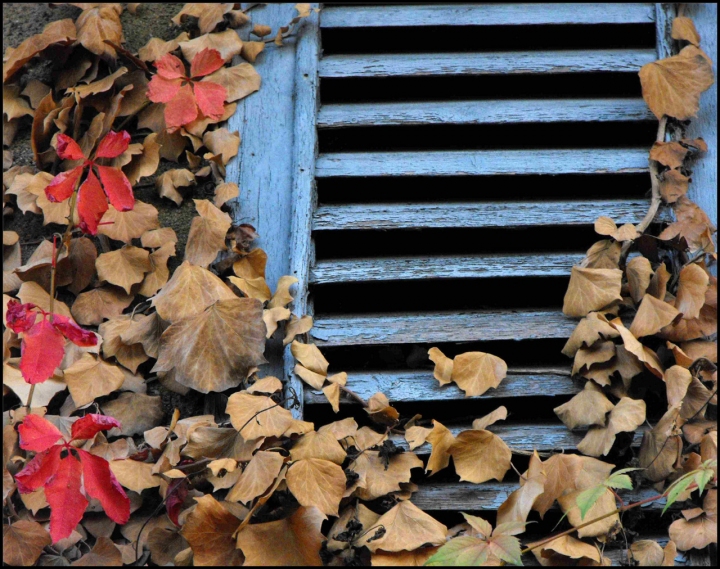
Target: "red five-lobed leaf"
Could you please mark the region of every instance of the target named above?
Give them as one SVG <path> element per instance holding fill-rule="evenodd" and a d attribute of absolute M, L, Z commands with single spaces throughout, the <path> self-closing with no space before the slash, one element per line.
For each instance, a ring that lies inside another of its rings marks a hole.
<path fill-rule="evenodd" d="M 53 314 L 53 318 L 52 322 L 56 329 L 62 333 L 66 338 L 75 344 L 82 347 L 88 347 L 97 345 L 97 337 L 93 332 L 83 329 L 73 322 L 70 318 L 57 314 Z"/>
<path fill-rule="evenodd" d="M 125 174 L 119 169 L 99 165 L 96 166 L 105 191 L 111 204 L 115 207 L 115 209 L 122 212 L 132 210 L 134 206 L 134 197 L 130 183 Z"/>
<path fill-rule="evenodd" d="M 62 438 L 62 434 L 52 423 L 37 415 L 33 414 L 27 414 L 18 428 L 20 439 L 20 448 L 36 452 L 41 452 L 45 451 L 54 445 Z"/>
<path fill-rule="evenodd" d="M 80 492 L 81 484 L 82 467 L 80 461 L 75 457 L 76 449 L 63 449 L 56 473 L 45 486 L 46 499 L 51 509 L 50 522 L 50 535 L 54 543 L 69 536 L 80 521 L 89 502 Z"/>
<path fill-rule="evenodd" d="M 85 157 L 78 143 L 69 136 L 61 133 L 57 138 L 57 153 L 60 159 L 78 160 Z"/>
<path fill-rule="evenodd" d="M 107 201 L 100 184 L 95 174 L 90 170 L 85 181 L 80 188 L 78 196 L 78 210 L 80 218 L 79 225 L 83 232 L 92 234 L 93 235 L 97 234 L 98 225 L 108 207 Z"/>
<path fill-rule="evenodd" d="M 73 193 L 76 184 L 81 175 L 83 170 L 83 166 L 78 166 L 69 171 L 58 174 L 45 189 L 46 196 L 50 202 L 61 202 L 69 198 Z"/>
<path fill-rule="evenodd" d="M 73 439 L 79 439 L 83 440 L 92 438 L 99 432 L 109 430 L 115 427 L 121 428 L 121 425 L 115 418 L 98 414 L 88 414 L 73 423 L 71 433 Z"/>
<path fill-rule="evenodd" d="M 20 369 L 26 382 L 32 384 L 44 382 L 50 377 L 63 359 L 65 342 L 62 334 L 47 320 L 43 319 L 25 332 L 21 346 L 21 352 Z"/>
<path fill-rule="evenodd" d="M 60 459 L 60 455 L 63 447 L 58 444 L 48 450 L 38 454 L 26 465 L 24 469 L 15 475 L 15 479 L 20 493 L 30 493 L 45 485 L 48 481 L 57 471 Z"/>
<path fill-rule="evenodd" d="M 122 154 L 128 147 L 131 139 L 130 134 L 126 131 L 116 132 L 110 131 L 103 139 L 100 143 L 96 155 L 97 158 L 114 158 Z"/>
<path fill-rule="evenodd" d="M 158 71 L 159 76 L 166 79 L 174 79 L 183 78 L 185 75 L 185 69 L 181 60 L 175 56 L 169 53 L 156 61 L 155 65 Z"/>
<path fill-rule="evenodd" d="M 106 514 L 114 521 L 119 524 L 126 524 L 130 515 L 130 501 L 112 472 L 107 461 L 101 457 L 93 455 L 83 450 L 78 450 L 82 466 L 84 486 L 89 497 L 99 500 Z"/>
<path fill-rule="evenodd" d="M 198 82 L 193 85 L 197 105 L 205 116 L 211 118 L 219 118 L 224 113 L 224 103 L 226 96 L 226 91 L 224 87 L 218 84 L 211 82 Z"/>

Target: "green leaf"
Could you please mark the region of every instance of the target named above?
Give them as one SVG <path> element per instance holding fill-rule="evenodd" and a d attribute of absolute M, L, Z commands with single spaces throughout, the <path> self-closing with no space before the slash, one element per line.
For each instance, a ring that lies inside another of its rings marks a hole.
<path fill-rule="evenodd" d="M 515 534 L 516 530 L 521 530 L 516 533 L 521 533 L 525 531 L 526 522 L 515 521 L 511 521 L 498 525 L 495 529 L 492 534 L 493 536 L 504 535 L 504 534 L 513 535 Z"/>
<path fill-rule="evenodd" d="M 695 475 L 695 470 L 694 472 L 689 473 L 676 481 L 671 485 L 667 493 L 667 501 L 662 511 L 661 515 L 674 503 L 677 501 L 678 496 L 688 488 L 694 481 Z"/>
<path fill-rule="evenodd" d="M 517 537 L 506 535 L 499 535 L 491 538 L 489 545 L 490 551 L 497 557 L 506 562 L 522 566 L 520 541 Z"/>
<path fill-rule="evenodd" d="M 581 516 L 581 520 L 584 520 L 585 515 L 605 492 L 606 488 L 604 484 L 600 484 L 587 489 L 580 493 L 576 498 L 576 502 L 579 508 Z"/>
<path fill-rule="evenodd" d="M 698 485 L 699 493 L 702 494 L 706 485 L 714 476 L 714 471 L 711 469 L 702 469 L 697 473 L 695 477 L 695 481 Z"/>
<path fill-rule="evenodd" d="M 607 487 L 617 489 L 623 489 L 632 490 L 633 488 L 632 481 L 628 475 L 622 474 L 614 474 L 606 480 L 603 484 Z"/>
<path fill-rule="evenodd" d="M 426 561 L 425 566 L 480 566 L 487 561 L 489 556 L 488 543 L 476 537 L 465 536 L 452 539 L 444 545 L 431 557 Z"/>

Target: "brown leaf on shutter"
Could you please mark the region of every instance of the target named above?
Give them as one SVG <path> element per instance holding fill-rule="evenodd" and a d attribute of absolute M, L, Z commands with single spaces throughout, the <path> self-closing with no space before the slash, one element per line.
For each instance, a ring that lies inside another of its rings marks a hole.
<path fill-rule="evenodd" d="M 622 300 L 620 293 L 622 273 L 619 269 L 580 268 L 576 266 L 572 268 L 570 282 L 564 300 L 563 313 L 568 316 L 581 317 L 586 315 L 590 312 L 602 309 L 617 300 Z"/>
<path fill-rule="evenodd" d="M 207 200 L 199 200 L 194 201 L 199 216 L 193 218 L 185 250 L 185 259 L 191 263 L 205 268 L 216 259 L 219 251 L 225 248 L 225 236 L 232 223 L 229 215 L 220 210 Z"/>
<path fill-rule="evenodd" d="M 626 266 L 626 273 L 630 294 L 633 300 L 636 304 L 640 302 L 645 294 L 650 284 L 653 272 L 650 262 L 646 257 L 638 256 L 630 260 Z"/>
<path fill-rule="evenodd" d="M 691 18 L 685 17 L 677 17 L 673 19 L 671 37 L 676 40 L 684 40 L 697 47 L 699 47 L 701 38 L 695 27 Z"/>
<path fill-rule="evenodd" d="M 659 121 L 665 114 L 682 121 L 696 116 L 699 107 L 700 94 L 711 86 L 714 82 L 711 62 L 705 53 L 695 46 L 690 45 L 684 48 L 678 55 L 650 63 L 642 67 L 639 73 L 644 99 Z"/>
<path fill-rule="evenodd" d="M 468 430 L 460 433 L 453 444 L 449 447 L 448 452 L 453 458 L 456 472 L 460 477 L 460 481 L 468 481 L 479 484 L 491 479 L 502 481 L 506 472 L 510 469 L 510 464 L 512 453 L 505 443 L 498 437 L 486 430 Z"/>
<path fill-rule="evenodd" d="M 691 264 L 682 268 L 679 275 L 679 281 L 675 306 L 679 312 L 683 313 L 683 318 L 688 319 L 697 318 L 703 305 L 705 304 L 705 297 L 709 282 L 709 276 L 703 268 L 696 264 Z"/>
<path fill-rule="evenodd" d="M 650 151 L 650 159 L 660 162 L 662 165 L 667 166 L 672 169 L 682 167 L 684 159 L 688 152 L 688 149 L 675 140 L 671 142 L 655 142 Z"/>
<path fill-rule="evenodd" d="M 584 438 L 578 445 L 578 449 L 584 454 L 595 457 L 608 454 L 614 443 L 618 433 L 635 431 L 645 420 L 646 414 L 646 405 L 644 401 L 623 397 L 611 411 L 606 425 L 591 427 Z"/>
<path fill-rule="evenodd" d="M 677 170 L 667 170 L 661 177 L 659 187 L 661 196 L 664 201 L 668 203 L 674 203 L 681 197 L 687 194 L 690 179 L 682 174 Z"/>
<path fill-rule="evenodd" d="M 339 505 L 346 487 L 346 477 L 341 466 L 330 461 L 317 458 L 300 459 L 291 465 L 287 472 L 286 479 L 288 488 L 302 506 L 316 508 L 324 514 L 328 515 L 337 516 Z"/>
<path fill-rule="evenodd" d="M 673 306 L 650 295 L 646 295 L 643 299 L 634 318 L 629 331 L 637 338 L 653 335 L 676 320 L 681 316 L 679 311 Z"/>
<path fill-rule="evenodd" d="M 97 326 L 105 319 L 115 317 L 121 314 L 123 310 L 129 306 L 135 295 L 128 295 L 121 288 L 108 285 L 79 294 L 72 307 L 72 315 L 80 325 Z"/>
<path fill-rule="evenodd" d="M 614 408 L 614 405 L 609 401 L 600 388 L 591 381 L 588 380 L 583 391 L 576 395 L 568 402 L 554 409 L 555 413 L 560 419 L 569 429 L 573 429 L 583 426 L 599 425 L 600 426 L 605 425 L 606 419 L 606 414 Z"/>
<path fill-rule="evenodd" d="M 148 251 L 137 247 L 125 245 L 122 249 L 101 254 L 96 261 L 96 268 L 98 272 L 98 278 L 121 287 L 129 294 L 132 286 L 142 281 L 146 273 L 152 270 Z"/>

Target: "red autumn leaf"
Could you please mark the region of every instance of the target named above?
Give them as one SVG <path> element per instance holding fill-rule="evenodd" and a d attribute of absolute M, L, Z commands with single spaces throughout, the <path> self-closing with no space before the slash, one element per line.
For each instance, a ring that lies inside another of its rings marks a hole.
<path fill-rule="evenodd" d="M 182 509 L 183 504 L 188 495 L 189 489 L 188 478 L 174 479 L 168 486 L 166 504 L 166 508 L 168 516 L 173 523 L 179 527 L 179 515 Z"/>
<path fill-rule="evenodd" d="M 99 181 L 93 172 L 89 171 L 87 178 L 80 188 L 78 196 L 78 210 L 80 218 L 79 225 L 82 231 L 93 235 L 97 234 L 98 225 L 108 207 L 107 201 Z"/>
<path fill-rule="evenodd" d="M 57 136 L 57 153 L 60 159 L 77 160 L 84 158 L 84 155 L 78 143 L 69 136 L 62 133 Z"/>
<path fill-rule="evenodd" d="M 191 63 L 191 77 L 202 77 L 210 74 L 217 70 L 224 65 L 224 60 L 218 50 L 206 48 L 196 54 Z"/>
<path fill-rule="evenodd" d="M 97 343 L 97 336 L 93 333 L 80 327 L 69 318 L 58 314 L 53 314 L 53 318 L 52 323 L 58 331 L 59 331 L 69 340 L 78 346 L 85 347 L 95 346 Z"/>
<path fill-rule="evenodd" d="M 38 313 L 30 311 L 37 306 L 31 303 L 23 304 L 13 299 L 8 302 L 6 321 L 9 328 L 18 334 L 26 331 L 34 325 Z"/>
<path fill-rule="evenodd" d="M 80 521 L 89 502 L 80 492 L 81 484 L 82 467 L 80 461 L 74 456 L 75 450 L 64 449 L 63 454 L 67 453 L 65 457 L 61 456 L 56 473 L 45 486 L 46 499 L 51 509 L 50 520 L 50 535 L 54 543 L 69 536 Z"/>
<path fill-rule="evenodd" d="M 107 515 L 116 523 L 123 524 L 128 521 L 130 513 L 129 499 L 112 472 L 107 461 L 103 458 L 74 447 L 69 444 L 75 440 L 92 438 L 99 431 L 121 426 L 113 417 L 91 414 L 76 421 L 72 428 L 73 439 L 69 443 L 64 441 L 60 432 L 48 421 L 36 415 L 27 415 L 19 428 L 22 449 L 41 451 L 15 477 L 20 493 L 25 494 L 44 486 L 47 501 L 51 508 L 50 533 L 54 542 L 69 536 L 81 519 L 89 502 L 87 496 L 99 500 Z"/>
<path fill-rule="evenodd" d="M 71 434 L 73 439 L 79 439 L 83 440 L 90 439 L 95 436 L 98 432 L 109 430 L 115 427 L 121 428 L 121 424 L 115 418 L 98 414 L 88 414 L 75 422 L 72 426 Z"/>
<path fill-rule="evenodd" d="M 177 57 L 167 54 L 155 62 L 158 72 L 150 81 L 147 93 L 149 100 L 158 103 L 165 103 L 164 115 L 167 129 L 172 131 L 195 120 L 198 116 L 198 108 L 207 118 L 218 118 L 224 113 L 224 102 L 227 96 L 226 88 L 214 82 L 198 82 L 194 79 L 210 74 L 223 66 L 224 61 L 218 50 L 206 48 L 196 54 L 191 63 L 190 77 L 186 76 L 183 64 Z"/>
<path fill-rule="evenodd" d="M 130 515 L 130 501 L 111 470 L 107 461 L 101 457 L 93 455 L 83 450 L 78 450 L 82 464 L 83 478 L 85 490 L 90 497 L 99 500 L 106 514 L 114 521 L 119 524 L 126 524 Z"/>
<path fill-rule="evenodd" d="M 78 159 L 86 158 L 85 163 L 69 171 L 58 174 L 45 189 L 46 197 L 53 202 L 61 202 L 70 197 L 75 190 L 77 182 L 86 168 L 88 173 L 85 181 L 80 187 L 78 195 L 78 210 L 80 218 L 79 226 L 84 232 L 96 235 L 99 223 L 108 208 L 105 194 L 115 209 L 122 212 L 131 210 L 134 206 L 134 198 L 131 184 L 121 169 L 96 164 L 94 159 L 90 160 L 85 157 L 77 143 L 67 135 L 61 134 L 58 137 L 58 154 L 61 158 Z M 98 147 L 96 158 L 113 158 L 119 156 L 129 147 L 130 135 L 126 131 L 118 132 L 110 131 L 102 140 Z M 102 186 L 93 172 L 93 167 L 97 170 Z"/>
<path fill-rule="evenodd" d="M 97 158 L 114 158 L 122 154 L 128 147 L 131 139 L 130 134 L 126 131 L 119 132 L 110 131 L 103 139 L 98 148 L 96 155 Z"/>
<path fill-rule="evenodd" d="M 83 166 L 78 166 L 69 171 L 58 174 L 45 189 L 46 196 L 50 202 L 61 202 L 69 198 L 72 194 L 76 184 L 83 171 Z"/>
<path fill-rule="evenodd" d="M 125 174 L 119 169 L 103 166 L 96 166 L 104 189 L 110 202 L 116 210 L 122 212 L 132 210 L 134 206 L 134 197 L 130 183 Z"/>
<path fill-rule="evenodd" d="M 45 451 L 57 443 L 62 437 L 61 432 L 50 422 L 34 414 L 27 414 L 18 428 L 20 439 L 20 448 L 36 452 L 41 452 Z"/>
<path fill-rule="evenodd" d="M 32 384 L 44 382 L 52 375 L 55 369 L 62 361 L 64 354 L 64 341 L 63 336 L 48 320 L 44 319 L 37 323 L 24 334 L 21 346 L 21 353 L 20 370 L 26 382 Z"/>

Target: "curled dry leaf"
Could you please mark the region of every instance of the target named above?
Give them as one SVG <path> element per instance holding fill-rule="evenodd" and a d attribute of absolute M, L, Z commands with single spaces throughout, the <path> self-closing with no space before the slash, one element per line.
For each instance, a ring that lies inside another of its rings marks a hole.
<path fill-rule="evenodd" d="M 291 314 L 290 319 L 285 328 L 286 334 L 285 338 L 283 340 L 283 345 L 287 345 L 294 341 L 294 340 L 297 335 L 306 334 L 313 327 L 313 320 L 311 316 L 305 315 L 298 319 L 295 315 Z"/>
<path fill-rule="evenodd" d="M 394 426 L 397 422 L 399 418 L 399 413 L 395 408 L 391 406 L 387 397 L 381 393 L 375 393 L 368 401 L 368 405 L 366 411 L 372 420 L 383 425 L 390 426 Z"/>
<path fill-rule="evenodd" d="M 481 430 L 462 431 L 448 450 L 453 459 L 456 471 L 461 481 L 465 480 L 475 483 L 481 483 L 491 479 L 502 481 L 506 472 L 510 469 L 511 451 L 501 439 L 489 431 Z"/>
<path fill-rule="evenodd" d="M 124 41 L 120 19 L 121 7 L 115 4 L 104 5 L 100 4 L 93 8 L 84 10 L 77 19 L 75 23 L 77 30 L 77 41 L 89 51 L 106 59 L 115 59 L 117 55 L 115 49 L 104 41 L 108 40 L 119 46 Z"/>
<path fill-rule="evenodd" d="M 303 344 L 294 340 L 291 345 L 291 351 L 293 356 L 306 368 L 313 372 L 322 376 L 326 376 L 329 364 L 315 344 Z"/>
<path fill-rule="evenodd" d="M 491 388 L 496 388 L 507 374 L 507 366 L 504 360 L 493 355 L 481 352 L 468 352 L 455 356 L 452 371 L 452 378 L 465 393 L 466 397 L 481 395 Z"/>
<path fill-rule="evenodd" d="M 72 307 L 72 315 L 78 323 L 82 325 L 95 326 L 99 325 L 103 320 L 119 316 L 125 308 L 127 308 L 133 300 L 134 296 L 125 293 L 121 288 L 109 285 L 101 287 L 79 294 Z"/>
<path fill-rule="evenodd" d="M 126 245 L 120 249 L 99 255 L 96 261 L 96 267 L 99 279 L 121 287 L 129 294 L 133 284 L 141 283 L 145 274 L 152 269 L 149 259 L 149 252 L 137 247 Z"/>
<path fill-rule="evenodd" d="M 426 436 L 426 440 L 432 445 L 432 450 L 426 468 L 426 473 L 434 474 L 448 466 L 451 456 L 449 451 L 456 439 L 449 429 L 437 421 L 433 419 L 433 430 Z"/>
<path fill-rule="evenodd" d="M 263 354 L 265 347 L 265 325 L 262 319 L 262 304 L 254 299 L 235 298 L 217 301 L 203 312 L 175 321 L 163 334 L 160 340 L 158 359 L 152 371 L 168 371 L 175 369 L 177 373 L 176 381 L 201 392 L 220 391 L 238 386 L 252 368 L 266 362 Z"/>
<path fill-rule="evenodd" d="M 653 273 L 652 267 L 649 260 L 645 257 L 641 256 L 637 256 L 628 261 L 626 268 L 626 272 L 630 294 L 635 304 L 640 303 L 650 284 Z"/>
<path fill-rule="evenodd" d="M 287 320 L 290 316 L 290 312 L 287 308 L 280 307 L 275 308 L 263 311 L 263 319 L 266 325 L 267 330 L 266 334 L 266 338 L 270 338 L 277 329 L 279 321 Z M 258 297 L 251 295 L 246 295 L 254 298 Z M 260 297 L 257 299 L 263 301 Z M 232 276 L 230 280 L 234 280 Z"/>
<path fill-rule="evenodd" d="M 674 465 L 679 461 L 682 451 L 682 440 L 679 435 L 683 421 L 680 417 L 680 403 L 670 407 L 653 429 L 644 433 L 639 456 L 640 467 L 647 469 L 642 472 L 649 481 L 656 482 L 663 480 L 674 471 Z"/>
<path fill-rule="evenodd" d="M 198 505 L 188 516 L 180 532 L 190 545 L 193 553 L 193 563 L 197 565 L 212 566 L 239 566 L 243 564 L 244 558 L 242 552 L 237 549 L 233 536 L 240 524 L 240 520 L 236 517 L 224 506 L 210 495 L 206 495 L 195 499 Z"/>
<path fill-rule="evenodd" d="M 185 259 L 191 263 L 199 266 L 206 267 L 215 260 L 219 251 L 225 248 L 225 236 L 232 223 L 230 216 L 226 213 L 221 211 L 207 200 L 193 200 L 199 215 L 192 220 L 185 251 Z"/>
<path fill-rule="evenodd" d="M 76 406 L 81 407 L 120 388 L 124 381 L 124 375 L 120 368 L 106 363 L 85 352 L 81 358 L 64 371 L 64 378 L 67 383 L 71 395 Z"/>
<path fill-rule="evenodd" d="M 144 248 L 160 248 L 169 243 L 177 243 L 178 239 L 174 230 L 169 227 L 164 227 L 148 231 L 141 236 L 141 243 Z"/>
<path fill-rule="evenodd" d="M 117 210 L 110 204 L 108 209 L 104 214 L 98 229 L 98 233 L 129 244 L 133 239 L 141 237 L 144 233 L 159 227 L 158 212 L 156 207 L 136 199 L 134 209 L 123 212 Z"/>
<path fill-rule="evenodd" d="M 637 338 L 654 335 L 663 328 L 671 324 L 681 317 L 680 312 L 673 306 L 650 295 L 645 295 L 640 305 L 631 325 L 630 332 Z"/>
<path fill-rule="evenodd" d="M 303 507 L 315 507 L 325 515 L 337 516 L 339 506 L 346 488 L 346 477 L 341 466 L 331 461 L 317 458 L 308 458 L 293 462 L 287 472 L 286 479 L 288 488 Z"/>
<path fill-rule="evenodd" d="M 153 299 L 153 304 L 162 319 L 171 322 L 196 315 L 217 301 L 237 299 L 230 289 L 217 276 L 205 269 L 184 261 L 175 271 L 171 279 Z"/>
<path fill-rule="evenodd" d="M 237 183 L 227 182 L 216 185 L 213 202 L 216 207 L 219 208 L 228 201 L 239 196 L 239 189 Z"/>
<path fill-rule="evenodd" d="M 234 502 L 240 502 L 246 504 L 266 492 L 277 478 L 283 466 L 284 462 L 283 456 L 276 452 L 258 451 L 252 458 L 243 471 L 238 480 L 228 494 L 226 500 Z"/>
<path fill-rule="evenodd" d="M 241 54 L 240 54 L 242 58 L 251 63 L 255 62 L 259 54 L 263 52 L 265 47 L 265 42 L 261 41 L 245 41 L 242 47 Z"/>
<path fill-rule="evenodd" d="M 280 306 L 286 306 L 294 300 L 294 298 L 290 293 L 290 287 L 297 283 L 298 281 L 297 277 L 287 276 L 280 276 L 275 293 L 267 306 L 269 308 L 274 308 Z"/>
<path fill-rule="evenodd" d="M 685 551 L 692 549 L 702 549 L 712 543 L 717 543 L 717 489 L 708 490 L 704 498 L 702 511 L 699 515 L 693 510 L 683 510 L 683 518 L 677 520 L 670 525 L 669 532 L 670 538 L 680 550 Z"/>
<path fill-rule="evenodd" d="M 682 268 L 679 274 L 678 288 L 675 307 L 679 312 L 683 314 L 683 318 L 688 319 L 698 318 L 700 314 L 701 309 L 705 303 L 705 298 L 710 280 L 709 276 L 703 268 L 696 264 L 690 264 Z"/>
<path fill-rule="evenodd" d="M 223 127 L 212 131 L 206 132 L 203 137 L 203 143 L 214 155 L 222 155 L 221 160 L 223 165 L 227 164 L 231 158 L 237 155 L 240 143 L 240 137 L 238 131 L 231 133 L 228 129 Z"/>
<path fill-rule="evenodd" d="M 664 201 L 668 203 L 674 203 L 688 192 L 690 178 L 685 176 L 677 170 L 668 170 L 662 174 L 659 186 L 661 196 Z"/>
<path fill-rule="evenodd" d="M 546 544 L 532 550 L 537 561 L 542 565 L 548 566 L 575 565 L 595 565 L 600 566 L 605 565 L 604 560 L 600 552 L 599 548 L 568 535 L 558 538 Z"/>
<path fill-rule="evenodd" d="M 332 407 L 334 413 L 338 413 L 339 411 L 341 391 L 341 386 L 336 383 L 331 383 L 321 389 L 323 393 Z"/>
<path fill-rule="evenodd" d="M 230 417 L 233 426 L 247 441 L 261 437 L 276 436 L 282 436 L 293 424 L 292 414 L 270 398 L 265 396 L 252 395 L 246 392 L 237 392 L 229 397 L 226 411 Z"/>
<path fill-rule="evenodd" d="M 507 499 L 499 508 L 497 514 L 497 525 L 499 526 L 505 523 L 516 522 L 525 523 L 534 503 L 535 499 L 543 493 L 546 477 L 542 462 L 537 453 L 538 452 L 534 452 L 530 459 L 528 469 L 524 475 L 524 482 L 522 486 L 510 494 Z M 507 533 L 515 535 L 524 531 L 520 528 Z"/>
<path fill-rule="evenodd" d="M 99 331 L 103 338 L 102 350 L 105 358 L 115 357 L 119 363 L 134 373 L 137 371 L 137 367 L 148 359 L 148 355 L 145 352 L 142 345 L 138 343 L 130 344 L 124 343 L 121 338 L 121 334 L 127 330 L 133 323 L 129 315 L 122 315 L 100 324 Z"/>
<path fill-rule="evenodd" d="M 150 254 L 151 271 L 146 274 L 137 294 L 148 297 L 154 296 L 160 288 L 164 286 L 167 282 L 169 277 L 169 271 L 167 264 L 170 257 L 175 255 L 175 242 L 169 241 L 161 247 Z"/>
<path fill-rule="evenodd" d="M 611 339 L 619 336 L 619 333 L 610 325 L 602 314 L 595 312 L 590 312 L 584 319 L 580 321 L 563 348 L 562 353 L 569 357 L 573 357 L 580 348 L 585 347 L 590 347 L 598 341 Z"/>
<path fill-rule="evenodd" d="M 52 22 L 45 27 L 42 33 L 32 36 L 24 41 L 15 49 L 10 48 L 6 51 L 3 66 L 3 84 L 5 82 L 35 56 L 54 44 L 68 45 L 74 42 L 76 38 L 76 26 L 72 19 L 64 19 L 58 21 Z"/>
<path fill-rule="evenodd" d="M 681 120 L 686 120 L 696 116 L 699 106 L 700 94 L 711 86 L 714 82 L 711 62 L 705 53 L 693 45 L 688 45 L 678 55 L 650 63 L 642 67 L 639 73 L 644 98 L 651 110 L 659 120 L 665 115 Z"/>
<path fill-rule="evenodd" d="M 505 406 L 501 406 L 490 413 L 480 418 L 474 420 L 472 424 L 472 430 L 484 430 L 498 421 L 507 419 L 508 410 Z"/>
<path fill-rule="evenodd" d="M 242 63 L 232 67 L 223 67 L 201 80 L 216 83 L 224 87 L 227 93 L 225 101 L 229 103 L 243 98 L 251 94 L 259 89 L 261 81 L 260 76 L 254 68 L 248 63 Z"/>
<path fill-rule="evenodd" d="M 611 321 L 610 323 L 621 335 L 625 349 L 639 360 L 645 364 L 646 368 L 659 378 L 663 378 L 664 369 L 656 353 L 651 349 L 644 345 L 623 325 L 621 320 L 618 318 Z M 647 294 L 645 298 L 650 297 Z"/>
<path fill-rule="evenodd" d="M 20 88 L 15 85 L 3 85 L 3 112 L 9 121 L 28 115 L 32 117 L 34 114 L 32 110 L 25 99 L 20 97 Z"/>
<path fill-rule="evenodd" d="M 677 17 L 673 19 L 671 35 L 672 39 L 686 41 L 699 48 L 701 38 L 695 27 L 691 18 L 685 17 Z"/>
<path fill-rule="evenodd" d="M 180 43 L 189 40 L 189 35 L 183 31 L 174 39 L 166 41 L 156 37 L 151 38 L 146 45 L 139 49 L 138 54 L 139 59 L 146 62 L 153 62 L 167 54 L 178 49 Z"/>
<path fill-rule="evenodd" d="M 605 235 L 613 237 L 617 241 L 624 241 L 636 239 L 639 235 L 633 224 L 628 223 L 619 228 L 611 218 L 604 216 L 600 216 L 595 222 L 594 227 L 596 232 L 601 235 Z"/>
<path fill-rule="evenodd" d="M 441 386 L 452 382 L 453 367 L 454 363 L 453 360 L 447 357 L 437 348 L 433 346 L 428 352 L 428 357 L 435 365 L 434 372 L 434 376 L 438 381 Z"/>
<path fill-rule="evenodd" d="M 239 55 L 243 47 L 243 42 L 235 31 L 230 29 L 223 32 L 211 34 L 205 34 L 191 40 L 186 40 L 180 43 L 179 46 L 186 61 L 192 61 L 197 54 L 205 48 L 217 50 L 222 58 L 227 64 L 234 56 Z"/>
<path fill-rule="evenodd" d="M 685 158 L 690 150 L 675 140 L 670 142 L 655 142 L 650 151 L 650 159 L 657 161 L 661 164 L 672 169 L 680 168 L 683 164 Z"/>
<path fill-rule="evenodd" d="M 372 500 L 393 492 L 401 490 L 400 484 L 409 482 L 411 477 L 411 469 L 424 466 L 421 460 L 413 453 L 408 452 L 392 456 L 386 466 L 378 451 L 365 451 L 357 457 L 354 462 L 348 468 L 359 475 L 358 486 L 352 494 L 362 500 Z M 359 443 L 364 448 L 368 448 L 367 444 Z"/>
<path fill-rule="evenodd" d="M 623 397 L 611 411 L 606 424 L 602 426 L 591 427 L 585 437 L 578 445 L 578 449 L 584 454 L 595 457 L 609 454 L 618 433 L 635 431 L 645 421 L 646 413 L 646 405 L 644 401 Z"/>
<path fill-rule="evenodd" d="M 193 173 L 186 169 L 177 169 L 173 170 L 168 170 L 156 178 L 156 185 L 159 191 L 160 197 L 164 197 L 172 200 L 179 206 L 183 202 L 183 197 L 176 189 L 180 187 L 187 187 L 195 184 L 196 181 Z"/>
<path fill-rule="evenodd" d="M 619 269 L 582 268 L 574 266 L 571 272 L 570 282 L 564 299 L 563 312 L 566 316 L 577 317 L 586 316 L 589 312 L 603 309 L 617 300 L 622 300 L 620 292 L 621 287 L 622 273 Z"/>
<path fill-rule="evenodd" d="M 606 419 L 606 414 L 613 409 L 614 405 L 607 399 L 602 390 L 593 381 L 588 381 L 583 391 L 576 395 L 568 402 L 555 408 L 554 412 L 569 429 L 574 429 L 578 427 L 596 425 L 601 426 L 605 425 Z"/>

